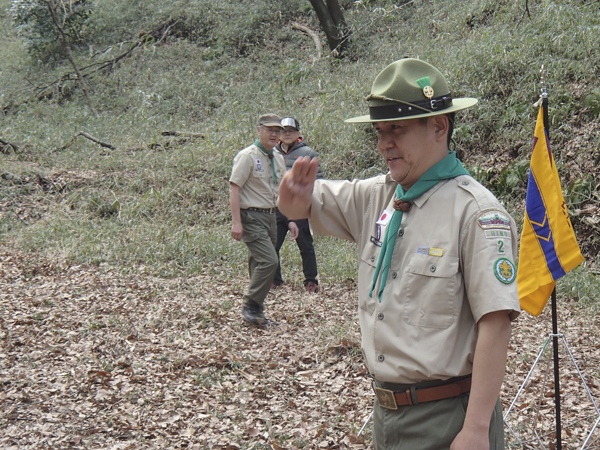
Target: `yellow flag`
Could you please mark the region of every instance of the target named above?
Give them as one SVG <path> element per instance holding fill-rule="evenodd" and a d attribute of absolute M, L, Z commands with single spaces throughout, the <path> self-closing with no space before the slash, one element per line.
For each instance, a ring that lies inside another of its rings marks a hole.
<path fill-rule="evenodd" d="M 584 261 L 569 218 L 553 156 L 551 152 L 543 122 L 543 109 L 540 108 L 535 129 L 533 151 L 531 158 L 526 201 L 526 208 L 520 244 L 517 277 L 518 292 L 521 308 L 536 317 L 541 313 L 551 294 L 558 279 Z"/>

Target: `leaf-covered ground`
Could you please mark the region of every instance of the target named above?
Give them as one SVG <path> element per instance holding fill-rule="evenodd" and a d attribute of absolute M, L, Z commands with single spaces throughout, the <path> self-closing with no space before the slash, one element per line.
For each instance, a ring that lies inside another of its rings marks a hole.
<path fill-rule="evenodd" d="M 300 284 L 287 283 L 268 297 L 268 316 L 280 323 L 278 327 L 263 329 L 244 325 L 240 317 L 241 295 L 247 281 L 219 282 L 219 277 L 204 275 L 191 278 L 161 279 L 143 274 L 123 275 L 106 267 L 70 266 L 59 261 L 41 262 L 11 249 L 0 248 L 0 449 L 144 449 L 148 448 L 225 449 L 242 448 L 371 449 L 370 424 L 357 436 L 370 413 L 373 395 L 362 362 L 354 286 L 323 282 L 319 294 L 307 295 Z M 554 424 L 552 367 L 545 350 L 507 419 L 518 440 L 507 427 L 507 447 L 521 448 L 551 448 L 553 438 L 547 436 Z M 598 320 L 576 303 L 559 304 L 560 328 L 595 400 L 600 394 Z M 507 411 L 551 330 L 548 309 L 538 319 L 523 313 L 515 324 L 502 398 Z M 563 343 L 560 347 L 563 414 L 563 448 L 581 448 L 598 416 Z M 533 428 L 537 429 L 541 442 L 531 441 Z M 597 431 L 585 448 L 594 448 Z"/>

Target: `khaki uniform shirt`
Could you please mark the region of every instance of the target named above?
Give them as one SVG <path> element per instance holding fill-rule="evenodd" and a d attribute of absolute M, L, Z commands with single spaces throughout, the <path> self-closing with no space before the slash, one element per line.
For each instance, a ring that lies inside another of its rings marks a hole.
<path fill-rule="evenodd" d="M 471 374 L 477 334 L 476 322 L 487 313 L 506 309 L 513 320 L 520 312 L 516 281 L 515 254 L 517 250 L 517 233 L 515 223 L 495 197 L 472 177 L 464 175 L 440 182 L 414 201 L 409 211 L 404 213 L 393 253 L 386 286 L 380 303 L 377 295 L 378 283 L 371 298 L 369 294 L 387 223 L 393 212 L 393 202 L 397 184 L 388 174 L 365 180 L 349 182 L 317 180 L 313 195 L 310 219 L 314 234 L 336 236 L 357 243 L 360 260 L 358 277 L 359 311 L 363 350 L 369 370 L 379 381 L 404 384 L 430 380 L 440 380 Z"/>
<path fill-rule="evenodd" d="M 273 152 L 273 159 L 271 159 L 257 146 L 253 144 L 239 152 L 234 159 L 232 171 L 229 181 L 237 185 L 241 188 L 240 193 L 240 209 L 246 209 L 251 207 L 258 208 L 272 208 L 276 206 L 279 184 L 285 172 L 285 162 L 283 156 L 277 151 Z M 277 183 L 274 182 L 273 175 L 272 163 L 275 164 Z"/>

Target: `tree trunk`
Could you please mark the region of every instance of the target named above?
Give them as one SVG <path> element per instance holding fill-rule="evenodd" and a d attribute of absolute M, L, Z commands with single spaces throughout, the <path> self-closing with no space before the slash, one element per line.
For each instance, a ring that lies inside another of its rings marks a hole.
<path fill-rule="evenodd" d="M 309 0 L 315 11 L 322 28 L 326 35 L 329 47 L 332 52 L 344 53 L 347 47 L 349 35 L 348 28 L 344 18 L 343 13 L 338 0 Z"/>
<path fill-rule="evenodd" d="M 74 58 L 71 47 L 57 15 L 57 10 L 58 6 L 51 0 L 45 0 L 53 21 L 59 33 L 60 39 L 64 49 L 71 64 L 72 65 L 77 76 L 78 82 L 83 93 L 87 103 L 95 117 L 99 116 L 89 96 L 86 84 L 84 78 L 77 65 Z"/>

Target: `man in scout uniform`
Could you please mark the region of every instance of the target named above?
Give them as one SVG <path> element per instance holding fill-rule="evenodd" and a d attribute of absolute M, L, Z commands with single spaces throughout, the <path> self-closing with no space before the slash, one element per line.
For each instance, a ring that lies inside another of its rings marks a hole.
<path fill-rule="evenodd" d="M 298 232 L 296 240 L 301 255 L 303 272 L 305 278 L 303 283 L 306 291 L 310 293 L 318 292 L 317 264 L 312 235 L 308 219 L 302 219 L 295 221 L 289 221 L 281 212 L 277 210 L 277 238 L 276 249 L 278 256 L 288 231 L 297 226 Z M 312 158 L 317 157 L 317 153 L 307 145 L 300 134 L 300 123 L 294 118 L 286 117 L 282 119 L 283 130 L 281 132 L 281 139 L 275 148 L 284 156 L 287 170 L 291 169 L 296 160 L 300 157 L 305 156 Z M 281 260 L 273 281 L 273 287 L 280 286 L 283 282 L 281 271 Z M 322 173 L 319 166 L 317 178 L 323 178 Z"/>
<path fill-rule="evenodd" d="M 278 258 L 275 249 L 277 234 L 275 213 L 279 184 L 285 170 L 285 163 L 282 154 L 273 151 L 279 138 L 282 127 L 280 118 L 272 113 L 259 116 L 257 129 L 258 137 L 252 145 L 242 150 L 235 156 L 230 180 L 230 206 L 232 217 L 231 235 L 233 239 L 242 241 L 248 246 L 250 281 L 247 293 L 243 297 L 244 302 L 242 313 L 244 320 L 252 324 L 261 325 L 276 324 L 266 319 L 264 312 L 264 301 L 269 292 L 274 275 L 278 265 Z"/>
<path fill-rule="evenodd" d="M 499 394 L 504 375 L 511 324 L 520 311 L 514 261 L 517 244 L 515 223 L 495 197 L 468 174 L 449 147 L 455 112 L 473 106 L 478 100 L 467 98 L 453 99 L 444 76 L 433 66 L 417 59 L 402 59 L 386 67 L 376 78 L 369 96 L 369 115 L 347 119 L 352 123 L 372 122 L 378 137 L 378 149 L 390 172 L 367 180 L 341 181 L 316 180 L 317 161 L 298 160 L 282 181 L 279 194 L 279 207 L 290 219 L 309 217 L 314 234 L 337 236 L 357 243 L 360 259 L 358 279 L 359 311 L 363 350 L 375 391 L 373 435 L 375 449 L 503 449 L 503 423 Z"/>

